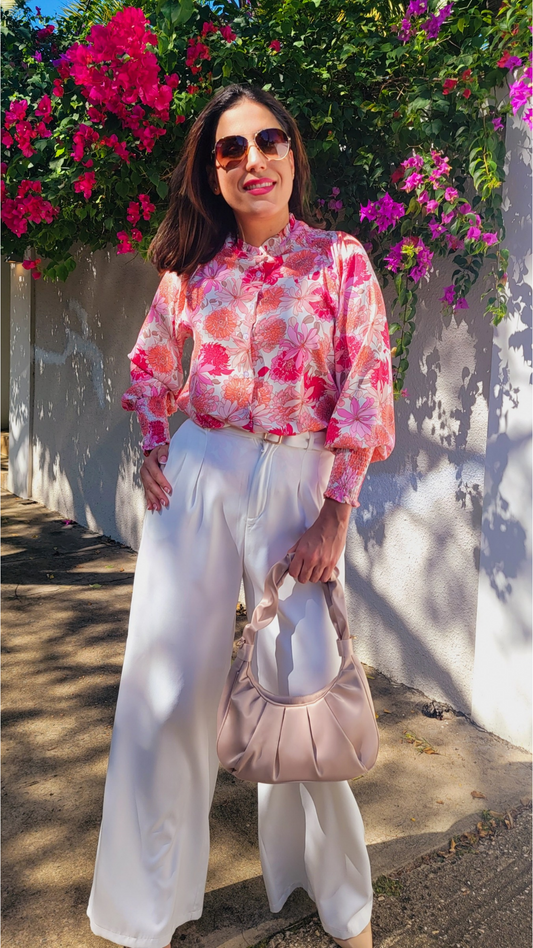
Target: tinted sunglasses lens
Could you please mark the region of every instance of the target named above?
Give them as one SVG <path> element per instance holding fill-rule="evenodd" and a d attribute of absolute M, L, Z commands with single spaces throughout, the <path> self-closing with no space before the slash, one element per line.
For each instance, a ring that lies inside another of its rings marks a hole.
<path fill-rule="evenodd" d="M 261 130 L 255 136 L 256 145 L 267 158 L 282 159 L 288 154 L 289 148 L 289 138 L 284 130 L 276 128 Z"/>
<path fill-rule="evenodd" d="M 219 164 L 223 167 L 233 161 L 240 161 L 248 149 L 248 142 L 243 136 L 229 136 L 218 141 L 215 147 L 215 157 Z"/>

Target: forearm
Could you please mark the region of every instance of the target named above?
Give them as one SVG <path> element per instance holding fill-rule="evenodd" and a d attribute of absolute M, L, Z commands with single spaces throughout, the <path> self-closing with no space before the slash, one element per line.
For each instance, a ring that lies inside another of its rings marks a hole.
<path fill-rule="evenodd" d="M 327 497 L 324 501 L 319 517 L 326 521 L 336 524 L 340 527 L 347 527 L 353 507 L 349 503 L 337 501 L 331 498 Z"/>

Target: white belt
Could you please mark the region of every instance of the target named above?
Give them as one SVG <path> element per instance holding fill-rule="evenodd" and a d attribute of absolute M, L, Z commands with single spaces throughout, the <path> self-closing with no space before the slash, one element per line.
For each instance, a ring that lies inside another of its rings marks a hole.
<path fill-rule="evenodd" d="M 220 432 L 225 432 L 258 439 L 277 444 L 285 444 L 292 447 L 303 449 L 321 450 L 325 447 L 326 434 L 325 430 L 306 432 L 293 435 L 284 436 L 268 432 L 253 432 L 234 426 L 229 425 L 219 429 L 210 429 Z"/>

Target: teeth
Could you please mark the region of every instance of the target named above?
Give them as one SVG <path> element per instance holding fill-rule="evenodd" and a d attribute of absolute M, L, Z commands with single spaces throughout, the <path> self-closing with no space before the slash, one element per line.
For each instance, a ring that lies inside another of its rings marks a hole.
<path fill-rule="evenodd" d="M 268 182 L 260 184 L 255 184 L 247 185 L 246 188 L 247 190 L 251 190 L 259 188 L 262 188 L 270 186 L 274 183 L 272 182 Z"/>

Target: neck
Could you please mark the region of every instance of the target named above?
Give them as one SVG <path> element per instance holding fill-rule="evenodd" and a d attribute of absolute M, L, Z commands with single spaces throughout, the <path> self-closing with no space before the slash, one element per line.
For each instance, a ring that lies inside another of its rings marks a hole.
<path fill-rule="evenodd" d="M 237 223 L 240 235 L 245 242 L 253 246 L 258 247 L 285 228 L 289 221 L 289 210 L 287 206 L 275 215 L 275 217 L 266 219 L 265 220 L 247 216 L 245 217 L 237 216 Z"/>

